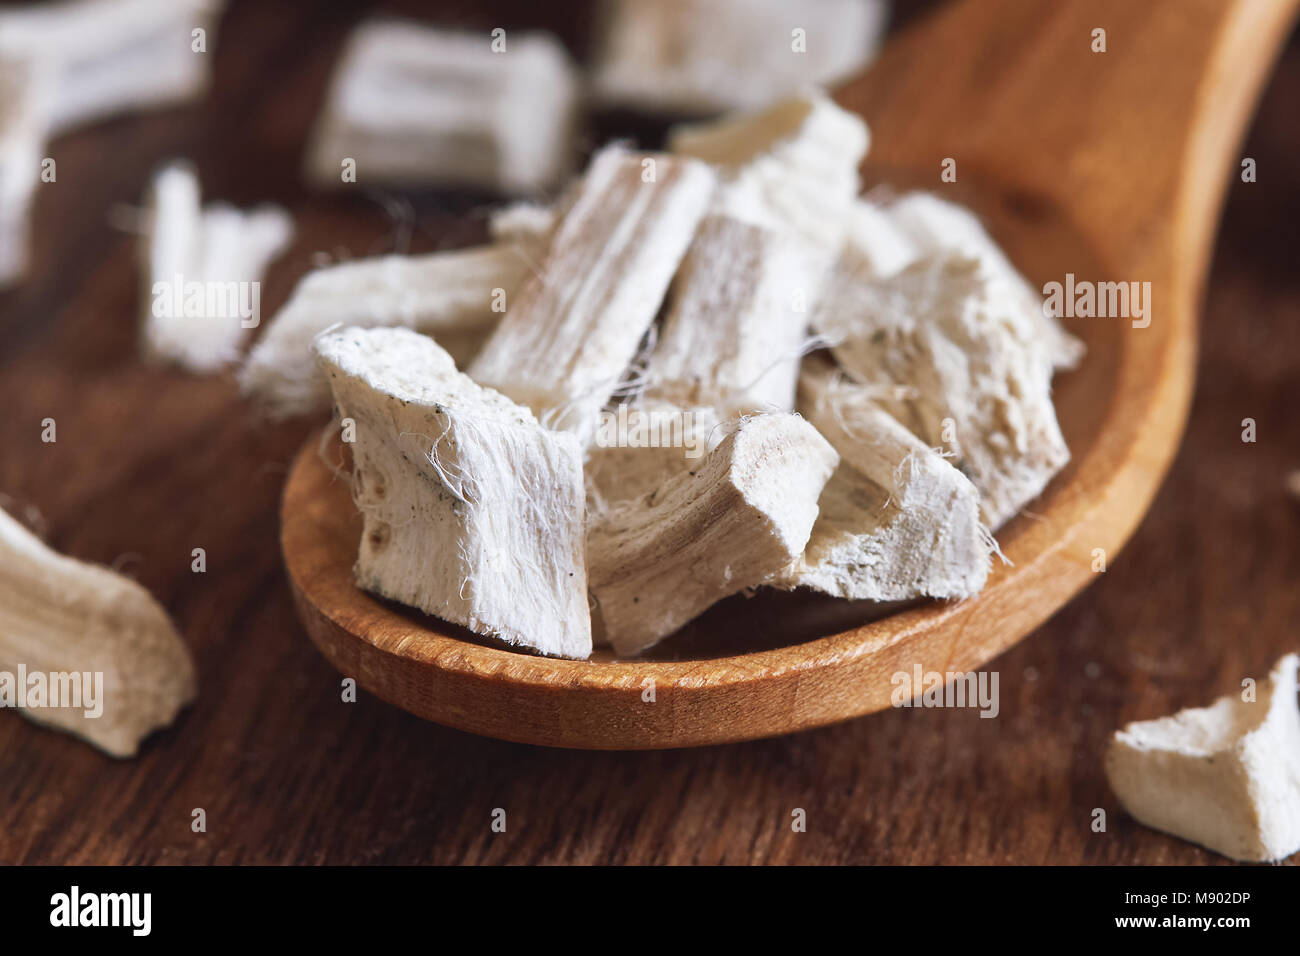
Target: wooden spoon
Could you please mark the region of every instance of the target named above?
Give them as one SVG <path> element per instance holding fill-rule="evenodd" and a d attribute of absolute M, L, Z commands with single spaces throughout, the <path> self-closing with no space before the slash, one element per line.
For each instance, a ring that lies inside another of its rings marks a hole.
<path fill-rule="evenodd" d="M 929 188 L 973 205 L 1016 263 L 1036 284 L 1065 278 L 1150 281 L 1152 309 L 1149 327 L 1135 329 L 1127 319 L 1081 319 L 1070 325 L 1090 349 L 1080 370 L 1057 378 L 1057 411 L 1075 460 L 1038 501 L 998 535 L 1011 566 L 997 568 L 981 595 L 958 604 L 928 603 L 836 632 L 827 612 L 865 616 L 862 607 L 791 595 L 730 599 L 645 659 L 564 661 L 510 651 L 442 622 L 373 598 L 354 587 L 351 571 L 361 527 L 346 486 L 321 460 L 315 440 L 300 453 L 284 493 L 282 545 L 299 611 L 312 639 L 340 671 L 383 699 L 422 717 L 468 731 L 509 740 L 566 747 L 624 749 L 692 746 L 770 736 L 824 725 L 891 706 L 895 673 L 968 671 L 979 667 L 1034 629 L 1111 563 L 1144 514 L 1177 448 L 1192 393 L 1197 309 L 1224 190 L 1238 176 L 1237 146 L 1259 91 L 1296 11 L 1296 0 L 1056 0 L 960 0 L 896 39 L 868 73 L 839 90 L 838 101 L 867 118 L 874 144 L 864 170 L 867 182 Z M 957 184 L 939 181 L 944 159 L 956 160 Z M 1094 52 L 1097 29 L 1105 30 L 1105 52 Z"/>

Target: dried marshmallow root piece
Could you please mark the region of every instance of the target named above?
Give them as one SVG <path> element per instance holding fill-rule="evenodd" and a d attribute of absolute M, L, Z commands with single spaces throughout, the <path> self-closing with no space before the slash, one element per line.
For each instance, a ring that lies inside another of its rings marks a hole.
<path fill-rule="evenodd" d="M 196 694 L 195 668 L 190 654 L 163 608 L 140 584 L 107 568 L 82 562 L 53 551 L 0 509 L 0 707 L 15 708 L 33 721 L 74 734 L 114 757 L 131 757 L 148 734 L 171 723 Z M 37 674 L 46 683 L 45 699 L 32 700 Z M 24 683 L 18 679 L 19 669 L 28 676 Z"/>
<path fill-rule="evenodd" d="M 981 260 L 992 271 L 1004 276 L 1017 291 L 1021 301 L 1015 317 L 1033 328 L 1046 345 L 1054 367 L 1060 369 L 1073 369 L 1081 361 L 1085 348 L 1082 342 L 1067 332 L 1058 319 L 1045 313 L 1043 299 L 1014 267 L 977 218 L 969 209 L 924 192 L 911 192 L 897 198 L 887 206 L 887 213 L 894 226 L 908 236 L 922 255 L 946 252 L 957 252 Z"/>
<path fill-rule="evenodd" d="M 656 491 L 638 499 L 618 503 L 589 528 L 586 551 L 591 584 L 609 640 L 620 655 L 632 655 L 650 647 L 722 598 L 770 580 L 800 556 L 817 514 L 817 499 L 839 460 L 834 450 L 807 422 L 793 414 L 777 413 L 745 419 L 692 471 L 677 474 Z"/>
<path fill-rule="evenodd" d="M 46 130 L 41 105 L 41 76 L 37 65 L 28 62 L 0 60 L 0 289 L 21 278 L 27 268 L 30 209 L 35 188 L 41 173 L 41 154 Z"/>
<path fill-rule="evenodd" d="M 763 210 L 759 223 L 792 230 L 826 251 L 837 251 L 843 239 L 854 200 L 861 188 L 857 169 L 867 151 L 870 137 L 862 118 L 841 108 L 822 92 L 791 98 L 761 111 L 726 118 L 713 122 L 678 126 L 669 133 L 669 146 L 675 154 L 695 157 L 723 168 L 724 188 L 719 191 L 718 209 L 741 218 L 751 218 L 755 209 Z"/>
<path fill-rule="evenodd" d="M 611 146 L 598 153 L 585 174 L 569 210 L 558 225 L 540 272 L 527 278 L 508 306 L 507 314 L 468 371 L 475 380 L 498 389 L 589 443 L 600 409 L 615 388 L 656 315 L 674 273 L 685 254 L 712 195 L 716 179 L 706 164 L 664 155 L 636 154 Z"/>
<path fill-rule="evenodd" d="M 991 272 L 984 263 L 963 256 L 943 254 L 924 258 L 892 278 L 873 279 L 866 268 L 849 277 L 842 272 L 813 314 L 813 328 L 831 341 L 838 362 L 857 382 L 879 389 L 881 407 L 905 425 L 927 445 L 954 450 L 957 464 L 980 491 L 982 520 L 995 531 L 1042 491 L 1051 478 L 1070 458 L 1057 421 L 1050 393 L 1051 365 L 1045 344 L 1017 319 L 1018 293 L 1004 275 Z"/>
<path fill-rule="evenodd" d="M 146 228 L 140 244 L 143 276 L 142 305 L 143 351 L 150 360 L 174 362 L 191 371 L 210 372 L 236 360 L 247 332 L 260 322 L 260 281 L 267 264 L 286 249 L 293 236 L 293 221 L 285 210 L 268 204 L 245 213 L 221 202 L 201 208 L 198 178 L 188 165 L 174 163 L 157 173 L 146 200 Z"/>
<path fill-rule="evenodd" d="M 562 213 L 561 203 L 543 204 L 525 200 L 507 204 L 492 211 L 487 222 L 491 239 L 500 242 L 515 242 L 527 249 L 535 249 L 542 253 Z"/>
<path fill-rule="evenodd" d="M 806 340 L 808 312 L 817 295 L 825 269 L 825 260 L 799 238 L 719 214 L 705 217 L 675 280 L 671 305 L 647 369 L 647 397 L 684 406 L 712 405 L 725 416 L 755 411 L 792 411 L 801 354 Z"/>
<path fill-rule="evenodd" d="M 888 277 L 896 274 L 921 257 L 922 249 L 893 219 L 885 208 L 870 199 L 860 198 L 851 207 L 845 239 L 849 260 L 854 268 L 867 268 L 870 274 L 880 277 Z"/>
<path fill-rule="evenodd" d="M 588 458 L 587 483 L 592 508 L 604 501 L 638 497 L 699 460 L 719 423 L 725 418 L 756 412 L 792 410 L 799 363 L 806 340 L 807 314 L 804 304 L 814 300 L 824 273 L 824 259 L 794 236 L 721 215 L 706 216 L 677 275 L 667 317 L 643 372 L 644 394 L 605 417 Z"/>
<path fill-rule="evenodd" d="M 825 272 L 825 258 L 796 236 L 716 213 L 705 217 L 677 274 L 663 328 L 639 375 L 645 384 L 644 394 L 604 417 L 594 445 L 589 451 L 587 478 L 590 508 L 600 508 L 605 501 L 637 497 L 698 462 L 722 419 L 758 411 L 789 411 L 793 408 L 796 379 L 807 330 L 807 303 L 814 301 Z"/>
<path fill-rule="evenodd" d="M 673 403 L 644 399 L 632 403 L 621 404 L 602 420 L 593 445 L 588 449 L 585 467 L 589 515 L 601 512 L 612 502 L 639 497 L 658 488 L 670 478 L 700 464 L 702 458 L 721 437 L 719 427 L 723 419 L 713 406 L 683 407 Z"/>
<path fill-rule="evenodd" d="M 1238 861 L 1278 861 L 1300 850 L 1300 711 L 1297 707 L 1297 655 L 1290 654 L 1279 660 L 1253 702 L 1234 694 L 1224 696 L 1208 707 L 1182 710 L 1173 716 L 1129 724 L 1113 736 L 1104 761 L 1107 779 L 1126 810 L 1143 824 L 1199 844 Z"/>
<path fill-rule="evenodd" d="M 800 410 L 838 452 L 842 461 L 819 498 L 820 513 L 802 557 L 783 582 L 789 587 L 806 586 L 843 599 L 893 601 L 920 597 L 965 598 L 982 590 L 990 569 L 994 541 L 979 519 L 979 493 L 964 475 L 877 405 L 870 390 L 843 380 L 826 361 L 808 360 L 800 381 Z"/>
<path fill-rule="evenodd" d="M 242 391 L 260 399 L 274 418 L 303 415 L 329 407 L 329 388 L 314 363 L 310 345 L 316 335 L 335 325 L 370 327 L 401 326 L 432 337 L 463 367 L 477 352 L 497 325 L 506 303 L 540 256 L 529 242 L 501 241 L 487 245 L 415 256 L 392 255 L 340 263 L 310 272 L 299 282 L 286 304 L 276 313 L 262 337 L 252 349 L 240 375 Z"/>
<path fill-rule="evenodd" d="M 610 0 L 598 34 L 593 86 L 595 98 L 606 104 L 663 113 L 693 115 L 762 107 L 811 85 L 829 85 L 859 70 L 874 57 L 884 30 L 888 10 L 883 0 L 819 0 L 798 4 L 774 0 Z"/>
<path fill-rule="evenodd" d="M 584 552 L 584 497 L 581 448 L 572 436 L 541 428 L 529 410 L 457 373 L 452 358 L 431 339 L 403 328 L 347 329 L 319 336 L 314 346 L 331 386 L 339 416 L 355 421 L 354 495 L 365 522 L 355 570 L 358 586 L 486 635 L 555 656 L 586 659 L 592 648 Z"/>
<path fill-rule="evenodd" d="M 195 99 L 206 92 L 210 79 L 209 68 L 215 41 L 215 25 L 225 3 L 214 0 L 75 0 L 0 10 L 0 60 L 32 59 L 50 72 L 50 90 L 45 108 L 52 134 L 126 112 L 155 108 Z M 203 31 L 204 52 L 194 51 L 196 29 Z"/>
<path fill-rule="evenodd" d="M 506 50 L 494 53 L 491 35 L 448 32 L 402 21 L 381 20 L 364 23 L 354 33 L 338 67 L 308 154 L 307 176 L 318 186 L 343 186 L 345 160 L 355 161 L 355 182 L 471 184 L 513 193 L 539 191 L 559 183 L 569 174 L 576 153 L 574 141 L 579 91 L 574 68 L 559 42 L 547 34 L 512 33 L 502 39 Z"/>

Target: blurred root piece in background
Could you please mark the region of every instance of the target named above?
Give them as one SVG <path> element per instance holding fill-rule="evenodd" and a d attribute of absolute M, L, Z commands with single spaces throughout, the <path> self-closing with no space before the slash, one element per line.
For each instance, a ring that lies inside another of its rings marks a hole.
<path fill-rule="evenodd" d="M 0 11 L 0 60 L 31 60 L 46 74 L 44 111 L 52 133 L 126 112 L 186 101 L 201 95 L 208 88 L 215 24 L 224 6 L 223 0 L 78 0 L 74 2 L 38 4 Z"/>
<path fill-rule="evenodd" d="M 22 277 L 27 267 L 31 201 L 40 175 L 41 156 L 46 124 L 40 109 L 36 65 L 30 61 L 0 60 L 0 288 Z"/>
<path fill-rule="evenodd" d="M 308 150 L 305 173 L 311 184 L 337 188 L 350 182 L 408 184 L 473 185 L 511 194 L 533 193 L 559 184 L 574 167 L 580 84 L 566 51 L 550 34 L 499 31 L 452 32 L 403 21 L 381 19 L 364 23 L 354 32 L 339 63 Z"/>
<path fill-rule="evenodd" d="M 142 739 L 156 729 L 169 725 L 196 694 L 195 668 L 190 654 L 161 605 L 139 584 L 119 573 L 56 553 L 0 509 L 0 709 L 14 708 L 35 722 L 72 733 L 115 757 L 134 756 Z"/>
<path fill-rule="evenodd" d="M 148 360 L 175 363 L 193 372 L 211 372 L 238 359 L 243 339 L 260 321 L 260 283 L 267 265 L 287 248 L 293 237 L 293 221 L 287 211 L 275 205 L 263 205 L 246 212 L 222 202 L 201 206 L 199 181 L 191 165 L 174 162 L 157 173 L 147 193 L 140 253 L 142 273 L 141 301 L 143 352 Z"/>
<path fill-rule="evenodd" d="M 188 101 L 201 95 L 208 89 L 215 24 L 225 4 L 219 0 L 80 0 L 0 9 L 0 289 L 22 278 L 26 268 L 30 200 L 36 184 L 46 172 L 41 165 L 48 137 L 119 114 Z"/>
<path fill-rule="evenodd" d="M 647 113 L 697 115 L 760 107 L 812 85 L 828 85 L 864 67 L 876 54 L 888 17 L 888 5 L 882 0 L 686 0 L 608 0 L 603 6 L 591 83 L 594 99 L 603 106 L 631 108 Z"/>

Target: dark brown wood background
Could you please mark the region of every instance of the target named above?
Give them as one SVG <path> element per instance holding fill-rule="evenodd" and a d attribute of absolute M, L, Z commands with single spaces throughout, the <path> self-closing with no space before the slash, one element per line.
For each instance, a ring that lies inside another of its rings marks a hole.
<path fill-rule="evenodd" d="M 1147 520 L 1108 572 L 1035 634 L 989 666 L 1001 672 L 1001 716 L 987 721 L 968 710 L 898 710 L 783 739 L 674 753 L 560 752 L 482 739 L 425 723 L 364 694 L 356 704 L 341 703 L 339 677 L 316 652 L 295 619 L 277 548 L 277 505 L 287 465 L 311 424 L 259 424 L 227 376 L 204 378 L 142 366 L 136 352 L 138 290 L 133 237 L 115 227 L 116 210 L 137 202 L 154 167 L 173 155 L 197 160 L 206 195 L 245 204 L 273 199 L 295 212 L 299 239 L 267 277 L 262 307 L 269 316 L 319 251 L 387 252 L 410 222 L 415 250 L 467 243 L 482 231 L 481 195 L 319 197 L 300 184 L 300 150 L 342 39 L 368 5 L 234 2 L 221 26 L 214 54 L 215 89 L 202 105 L 102 123 L 52 142 L 58 181 L 38 188 L 32 277 L 0 298 L 0 493 L 60 550 L 131 572 L 169 608 L 197 658 L 201 696 L 173 727 L 148 741 L 137 759 L 119 763 L 70 738 L 0 713 L 0 863 L 1218 863 L 1216 855 L 1140 827 L 1120 810 L 1100 771 L 1107 736 L 1122 723 L 1208 702 L 1300 645 L 1300 503 L 1286 495 L 1285 475 L 1300 466 L 1300 291 L 1298 279 L 1300 46 L 1290 45 L 1241 154 L 1258 160 L 1258 183 L 1232 185 L 1205 303 L 1198 390 L 1184 446 Z M 586 5 L 462 2 L 404 9 L 436 22 L 555 29 L 580 57 L 588 47 Z M 595 131 L 653 137 L 654 128 L 604 116 Z M 191 548 L 207 549 L 207 574 L 190 572 Z M 57 443 L 41 443 L 41 419 L 57 419 Z M 508 810 L 507 833 L 490 832 L 493 808 Z M 1241 420 L 1257 420 L 1258 442 L 1243 444 Z M 206 810 L 207 833 L 191 833 L 191 811 Z M 1107 832 L 1091 832 L 1092 810 L 1107 809 Z M 793 809 L 807 810 L 807 833 L 791 832 Z M 903 21 L 924 4 L 900 4 Z"/>

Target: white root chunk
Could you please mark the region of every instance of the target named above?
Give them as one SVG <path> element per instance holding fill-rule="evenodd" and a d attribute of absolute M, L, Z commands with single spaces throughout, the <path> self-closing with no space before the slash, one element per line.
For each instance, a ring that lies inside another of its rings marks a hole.
<path fill-rule="evenodd" d="M 1018 320 L 1035 329 L 1035 334 L 1045 343 L 1054 368 L 1065 369 L 1076 368 L 1084 353 L 1084 344 L 1065 330 L 1058 319 L 1045 313 L 1043 299 L 1015 268 L 975 215 L 968 209 L 924 192 L 912 192 L 899 197 L 887 205 L 887 213 L 893 225 L 908 237 L 921 255 L 956 252 L 981 260 L 993 272 L 1005 277 L 1019 297 Z"/>
<path fill-rule="evenodd" d="M 41 107 L 40 79 L 36 66 L 29 62 L 0 60 L 0 289 L 21 278 L 27 269 L 31 205 L 40 174 L 41 155 L 46 126 Z"/>
<path fill-rule="evenodd" d="M 1127 811 L 1143 824 L 1199 844 L 1238 861 L 1278 861 L 1300 850 L 1300 711 L 1297 707 L 1297 655 L 1291 654 L 1280 659 L 1252 701 L 1246 701 L 1238 694 L 1225 695 L 1209 707 L 1186 709 L 1172 716 L 1129 724 L 1113 736 L 1104 766 L 1111 786 Z"/>
<path fill-rule="evenodd" d="M 147 359 L 176 363 L 190 371 L 211 372 L 236 360 L 245 337 L 260 321 L 260 282 L 267 265 L 288 247 L 294 232 L 290 215 L 278 206 L 264 205 L 245 213 L 221 202 L 201 207 L 199 182 L 192 168 L 179 162 L 162 169 L 153 180 L 146 201 L 145 229 L 140 246 L 143 274 L 142 307 L 143 349 Z"/>
<path fill-rule="evenodd" d="M 630 655 L 645 650 L 724 597 L 771 580 L 794 561 L 803 550 L 817 514 L 817 499 L 839 460 L 833 448 L 807 422 L 793 414 L 777 413 L 745 419 L 692 471 L 676 474 L 655 492 L 610 507 L 589 529 L 586 547 L 591 586 L 607 636 L 619 655 Z"/>
<path fill-rule="evenodd" d="M 339 65 L 308 153 L 308 178 L 319 186 L 342 186 L 345 159 L 355 161 L 356 182 L 470 184 L 515 193 L 539 191 L 557 184 L 570 172 L 576 153 L 574 142 L 579 90 L 574 69 L 560 44 L 551 35 L 522 33 L 505 36 L 506 50 L 494 53 L 491 35 L 448 32 L 402 21 L 381 20 L 365 23 L 355 31 Z"/>
<path fill-rule="evenodd" d="M 678 126 L 669 133 L 669 148 L 676 154 L 695 157 L 722 167 L 724 188 L 719 191 L 717 210 L 742 218 L 753 218 L 755 209 L 762 210 L 760 224 L 793 230 L 820 248 L 837 253 L 847 228 L 851 207 L 860 189 L 858 168 L 868 149 L 870 137 L 862 118 L 837 106 L 826 94 L 812 93 L 785 100 L 761 111 L 703 123 Z"/>
<path fill-rule="evenodd" d="M 855 270 L 844 265 L 853 252 L 847 249 L 831 291 L 824 295 L 813 317 L 814 329 L 831 341 L 838 362 L 857 382 L 880 390 L 882 408 L 905 425 L 927 445 L 955 452 L 955 462 L 980 490 L 982 519 L 995 531 L 1042 491 L 1052 476 L 1066 464 L 1070 456 L 1057 421 L 1050 394 L 1051 364 L 1045 343 L 1019 320 L 1019 295 L 1003 274 L 991 272 L 982 262 L 957 254 L 926 257 L 892 278 L 877 279 L 866 264 Z"/>
<path fill-rule="evenodd" d="M 584 552 L 584 499 L 581 449 L 574 437 L 542 428 L 529 410 L 457 373 L 452 358 L 431 339 L 403 328 L 347 329 L 319 336 L 314 346 L 331 386 L 339 416 L 354 421 L 354 495 L 365 522 L 355 570 L 358 586 L 489 636 L 555 656 L 586 659 L 592 648 Z"/>
<path fill-rule="evenodd" d="M 604 22 L 598 34 L 592 90 L 598 101 L 606 105 L 636 108 L 650 112 L 692 115 L 762 107 L 811 85 L 830 85 L 863 68 L 874 56 L 883 33 L 889 7 L 881 0 L 812 0 L 797 4 L 782 0 L 614 0 L 606 3 Z"/>
<path fill-rule="evenodd" d="M 672 478 L 702 465 L 703 456 L 725 436 L 722 419 L 712 406 L 681 407 L 675 404 L 640 398 L 634 402 L 620 404 L 603 418 L 594 444 L 587 449 L 584 470 L 587 498 L 587 518 L 589 527 L 597 524 L 612 505 L 656 491 Z M 594 624 L 593 638 L 597 644 L 608 644 L 608 638 L 596 624 L 598 620 Z"/>
<path fill-rule="evenodd" d="M 492 211 L 489 217 L 488 225 L 491 238 L 499 242 L 516 242 L 527 248 L 533 247 L 543 251 L 561 214 L 560 203 L 545 204 L 524 200 L 507 204 Z"/>
<path fill-rule="evenodd" d="M 659 309 L 670 282 L 689 245 L 712 194 L 716 178 L 704 163 L 664 155 L 636 154 L 612 146 L 599 152 L 589 167 L 566 215 L 559 223 L 539 273 L 528 277 L 510 302 L 504 319 L 469 369 L 471 377 L 529 405 L 550 424 L 574 432 L 587 445 L 596 429 L 599 410 L 614 390 Z"/>
<path fill-rule="evenodd" d="M 0 509 L 0 707 L 14 708 L 33 721 L 74 734 L 116 758 L 136 755 L 140 742 L 155 730 L 169 725 L 196 694 L 195 668 L 189 652 L 164 610 L 140 584 L 107 568 L 78 561 L 53 551 L 6 513 Z M 40 683 L 47 687 L 44 699 L 32 699 Z M 59 707 L 52 706 L 57 689 Z"/>
<path fill-rule="evenodd" d="M 820 511 L 804 553 L 782 582 L 788 587 L 808 587 L 836 597 L 858 600 L 897 601 L 920 597 L 963 598 L 982 590 L 990 569 L 994 540 L 980 522 L 978 492 L 965 476 L 880 407 L 870 389 L 843 380 L 828 362 L 810 357 L 801 376 L 799 409 L 840 454 L 840 463 L 819 499 Z"/>
<path fill-rule="evenodd" d="M 675 278 L 666 319 L 642 368 L 633 373 L 634 384 L 644 385 L 642 393 L 604 418 L 594 446 L 589 451 L 587 478 L 590 506 L 598 509 L 603 501 L 637 497 L 699 461 L 720 421 L 751 412 L 792 411 L 800 358 L 806 343 L 808 304 L 814 301 L 825 273 L 825 257 L 790 232 L 779 232 L 725 215 L 706 215 Z"/>
<path fill-rule="evenodd" d="M 272 417 L 284 417 L 307 414 L 329 406 L 329 388 L 314 362 L 310 345 L 316 335 L 335 325 L 367 327 L 401 326 L 433 337 L 461 367 L 469 362 L 496 327 L 507 301 L 542 255 L 533 242 L 509 240 L 476 247 L 412 256 L 391 255 L 345 262 L 312 271 L 300 280 L 286 304 L 275 315 L 241 371 L 241 389 L 261 400 Z"/>
<path fill-rule="evenodd" d="M 602 422 L 593 445 L 588 448 L 585 469 L 589 514 L 601 512 L 611 502 L 638 497 L 657 488 L 674 475 L 700 464 L 700 459 L 722 437 L 719 433 L 723 418 L 713 406 L 684 407 L 670 402 L 639 400 L 618 405 Z"/>
<path fill-rule="evenodd" d="M 873 274 L 882 278 L 894 275 L 922 257 L 921 247 L 894 220 L 885 208 L 870 199 L 860 198 L 851 206 L 845 238 L 845 243 L 852 261 L 868 267 Z"/>
<path fill-rule="evenodd" d="M 809 309 L 816 299 L 825 270 L 825 259 L 796 237 L 719 214 L 705 217 L 675 280 L 670 307 L 647 370 L 647 397 L 684 406 L 711 405 L 725 416 L 752 411 L 793 410 L 800 357 L 806 340 Z"/>
<path fill-rule="evenodd" d="M 216 23 L 224 4 L 215 0 L 75 0 L 0 10 L 0 60 L 32 59 L 48 72 L 50 84 L 45 109 L 51 134 L 118 114 L 170 105 L 195 99 L 207 91 Z M 203 30 L 206 53 L 194 51 L 194 30 Z"/>

